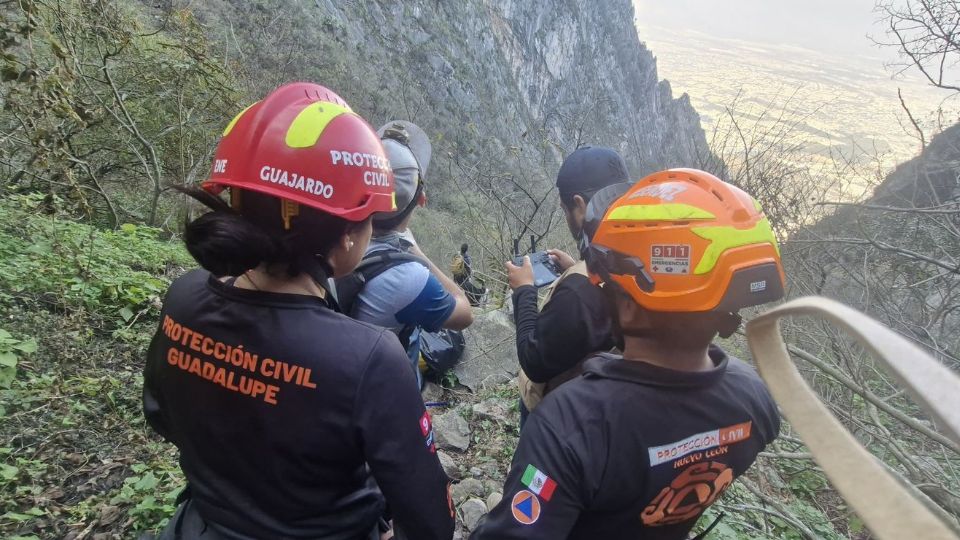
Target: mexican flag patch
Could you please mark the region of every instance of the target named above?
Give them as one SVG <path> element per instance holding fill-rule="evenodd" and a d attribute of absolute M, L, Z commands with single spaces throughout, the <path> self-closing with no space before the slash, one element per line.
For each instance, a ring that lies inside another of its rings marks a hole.
<path fill-rule="evenodd" d="M 550 500 L 558 484 L 541 471 L 532 465 L 528 465 L 521 479 L 522 484 L 526 486 L 534 493 L 546 501 Z"/>

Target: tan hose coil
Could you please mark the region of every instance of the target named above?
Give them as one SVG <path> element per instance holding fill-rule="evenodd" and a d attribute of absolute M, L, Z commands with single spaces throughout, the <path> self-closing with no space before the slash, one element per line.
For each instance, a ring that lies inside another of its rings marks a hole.
<path fill-rule="evenodd" d="M 829 411 L 803 378 L 792 361 L 780 333 L 779 319 L 785 316 L 807 315 L 822 318 L 845 330 L 878 359 L 950 439 L 960 444 L 960 377 L 895 332 L 869 317 L 838 302 L 820 297 L 806 297 L 797 299 L 772 309 L 750 321 L 746 327 L 748 342 L 760 373 L 787 419 L 799 434 L 836 489 L 876 537 L 882 540 L 922 539 L 937 540 L 956 540 L 960 538 L 919 501 L 910 495 L 844 427 Z"/>

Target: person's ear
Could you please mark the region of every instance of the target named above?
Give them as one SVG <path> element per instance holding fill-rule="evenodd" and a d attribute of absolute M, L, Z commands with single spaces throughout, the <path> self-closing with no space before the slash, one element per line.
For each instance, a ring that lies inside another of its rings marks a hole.
<path fill-rule="evenodd" d="M 640 316 L 637 304 L 627 295 L 616 289 L 613 293 L 613 300 L 621 327 L 626 328 L 630 328 L 637 324 L 637 320 Z"/>
<path fill-rule="evenodd" d="M 569 209 L 571 215 L 576 222 L 582 227 L 585 219 L 586 210 L 588 202 L 580 195 L 578 194 L 573 196 L 572 201 L 572 205 Z"/>

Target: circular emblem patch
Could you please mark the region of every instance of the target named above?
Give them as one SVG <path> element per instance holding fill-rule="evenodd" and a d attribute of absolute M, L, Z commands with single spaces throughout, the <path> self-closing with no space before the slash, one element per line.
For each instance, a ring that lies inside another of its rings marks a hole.
<path fill-rule="evenodd" d="M 645 526 L 663 526 L 691 520 L 704 511 L 731 485 L 734 479 L 733 470 L 720 462 L 703 462 L 688 467 L 666 487 L 665 486 L 654 499 L 641 513 L 641 518 Z"/>
<path fill-rule="evenodd" d="M 520 523 L 526 525 L 534 524 L 539 517 L 541 510 L 540 500 L 531 492 L 526 490 L 522 490 L 514 495 L 511 506 L 513 517 Z"/>

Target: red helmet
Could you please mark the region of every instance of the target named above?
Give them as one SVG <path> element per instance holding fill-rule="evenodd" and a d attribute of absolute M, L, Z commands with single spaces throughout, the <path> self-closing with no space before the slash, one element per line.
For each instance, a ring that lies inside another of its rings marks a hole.
<path fill-rule="evenodd" d="M 291 83 L 276 89 L 262 100 L 241 111 L 227 126 L 216 152 L 211 176 L 202 186 L 215 195 L 227 187 L 253 191 L 305 205 L 351 221 L 362 221 L 375 212 L 391 211 L 395 208 L 392 170 L 378 136 L 369 124 L 353 111 L 343 99 L 325 87 L 311 83 Z"/>

